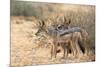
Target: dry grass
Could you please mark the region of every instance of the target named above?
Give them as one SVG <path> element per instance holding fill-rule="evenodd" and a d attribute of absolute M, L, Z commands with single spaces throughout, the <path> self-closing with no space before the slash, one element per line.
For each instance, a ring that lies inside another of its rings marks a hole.
<path fill-rule="evenodd" d="M 32 17 L 18 16 L 11 16 L 11 66 L 14 67 L 12 66 L 16 67 L 20 67 L 26 65 L 32 65 L 47 64 L 64 63 L 82 62 L 91 61 L 95 59 L 95 56 L 94 55 L 88 56 L 84 56 L 72 58 L 70 55 L 69 58 L 65 59 L 61 59 L 62 54 L 58 54 L 57 58 L 55 59 L 51 59 L 50 56 L 51 58 L 50 50 L 51 52 L 51 47 L 48 43 L 50 40 L 48 36 L 47 35 L 47 39 L 41 36 L 38 36 L 34 35 L 38 30 L 38 25 L 37 27 L 39 19 L 33 16 Z M 94 46 L 95 44 L 95 7 L 93 6 L 84 6 L 76 5 L 78 6 L 72 5 L 64 5 L 59 8 L 59 10 L 63 10 L 64 11 L 57 13 L 59 12 L 55 13 L 57 14 L 51 13 L 52 14 L 48 16 L 50 17 L 45 16 L 48 18 L 53 18 L 54 21 L 55 19 L 55 18 L 58 14 L 61 18 L 64 15 L 67 19 L 71 19 L 71 23 L 72 22 L 70 26 L 72 27 L 77 26 L 82 28 L 86 30 L 89 34 L 91 41 L 91 46 Z M 47 27 L 48 26 L 53 24 L 57 24 L 53 22 L 48 19 L 49 20 L 46 20 Z M 43 10 L 46 12 L 48 11 Z"/>

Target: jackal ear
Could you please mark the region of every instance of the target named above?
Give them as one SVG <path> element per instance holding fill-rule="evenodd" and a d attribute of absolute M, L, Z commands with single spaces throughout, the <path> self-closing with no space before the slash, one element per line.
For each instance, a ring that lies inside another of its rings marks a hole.
<path fill-rule="evenodd" d="M 45 21 L 44 20 L 40 20 L 42 21 L 39 21 L 40 26 L 43 27 L 45 25 Z"/>
<path fill-rule="evenodd" d="M 64 22 L 66 22 L 67 21 L 65 15 L 64 18 Z"/>
<path fill-rule="evenodd" d="M 71 19 L 69 19 L 68 24 L 69 25 L 71 23 Z"/>
<path fill-rule="evenodd" d="M 41 21 L 44 26 L 45 21 L 46 20 L 41 20 Z"/>
<path fill-rule="evenodd" d="M 68 26 L 71 22 L 71 19 L 68 20 L 70 21 L 67 21 L 65 15 L 64 18 L 64 22 L 67 23 Z"/>

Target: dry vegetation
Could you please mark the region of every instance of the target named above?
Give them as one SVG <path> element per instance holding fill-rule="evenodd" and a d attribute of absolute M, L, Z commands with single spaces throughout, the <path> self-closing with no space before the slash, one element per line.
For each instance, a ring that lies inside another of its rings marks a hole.
<path fill-rule="evenodd" d="M 17 7 L 10 7 L 16 9 L 16 11 L 15 12 L 12 8 L 11 15 L 11 66 L 18 67 L 24 66 L 26 65 L 30 65 L 47 64 L 65 63 L 82 62 L 91 61 L 95 60 L 95 49 L 92 47 L 95 47 L 95 6 L 89 5 L 80 5 L 62 4 L 58 4 L 42 3 L 38 3 L 26 2 L 28 3 L 19 2 L 21 3 L 19 8 Z M 71 19 L 71 22 L 70 27 L 74 27 L 76 26 L 84 29 L 88 32 L 90 39 L 90 43 L 87 45 L 90 45 L 91 51 L 91 55 L 87 56 L 83 56 L 77 57 L 79 56 L 73 57 L 69 54 L 68 58 L 64 59 L 61 58 L 63 54 L 61 52 L 57 54 L 57 58 L 53 59 L 51 59 L 51 47 L 50 43 L 52 40 L 50 36 L 49 36 L 44 32 L 43 31 L 38 34 L 40 35 L 35 35 L 36 33 L 39 29 L 39 21 L 44 20 L 46 25 L 45 28 L 46 28 L 52 25 L 61 24 L 63 20 L 64 19 L 57 19 L 57 15 L 59 18 L 63 18 L 61 17 L 65 16 L 67 20 Z M 24 5 L 26 4 L 23 9 L 23 3 Z M 18 5 L 20 3 L 18 2 L 17 2 Z M 32 7 L 29 7 L 30 6 Z"/>

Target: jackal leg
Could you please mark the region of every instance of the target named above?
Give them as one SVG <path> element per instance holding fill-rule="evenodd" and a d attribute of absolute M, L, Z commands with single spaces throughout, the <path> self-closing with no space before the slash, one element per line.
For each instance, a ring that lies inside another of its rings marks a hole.
<path fill-rule="evenodd" d="M 56 54 L 57 48 L 57 44 L 55 43 L 53 43 L 51 50 L 51 58 L 56 58 L 56 56 L 57 52 Z"/>
<path fill-rule="evenodd" d="M 64 48 L 64 53 L 63 57 L 66 58 L 67 58 L 68 54 L 68 49 Z"/>

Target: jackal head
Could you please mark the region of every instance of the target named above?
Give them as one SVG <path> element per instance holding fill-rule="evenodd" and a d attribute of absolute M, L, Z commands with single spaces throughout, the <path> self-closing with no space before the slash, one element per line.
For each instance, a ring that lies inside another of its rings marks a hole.
<path fill-rule="evenodd" d="M 63 19 L 61 23 L 59 25 L 58 23 L 57 29 L 59 30 L 64 29 L 68 29 L 71 22 L 71 19 L 67 20 L 65 16 L 61 19 Z"/>

